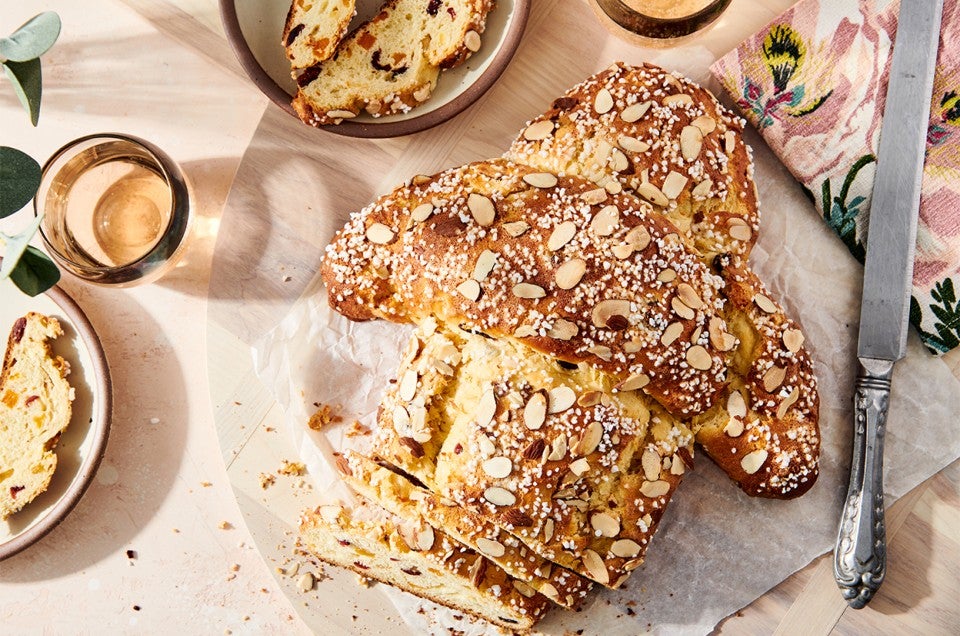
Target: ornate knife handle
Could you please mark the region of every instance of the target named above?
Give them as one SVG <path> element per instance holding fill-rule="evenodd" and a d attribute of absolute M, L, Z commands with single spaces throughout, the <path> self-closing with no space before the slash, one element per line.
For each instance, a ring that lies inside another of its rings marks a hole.
<path fill-rule="evenodd" d="M 883 445 L 893 366 L 893 361 L 861 359 L 854 399 L 855 423 L 849 486 L 841 520 L 835 552 L 834 571 L 837 582 L 845 599 L 855 609 L 863 608 L 872 598 L 884 579 L 886 563 L 886 549 L 883 494 Z"/>

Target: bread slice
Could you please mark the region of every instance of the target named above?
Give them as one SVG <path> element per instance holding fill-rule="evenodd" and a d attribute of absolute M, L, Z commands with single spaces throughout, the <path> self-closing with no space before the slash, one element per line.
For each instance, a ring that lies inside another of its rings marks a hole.
<path fill-rule="evenodd" d="M 59 322 L 54 318 L 31 312 L 16 321 L 10 334 L 0 379 L 0 519 L 4 519 L 20 510 L 46 490 L 57 466 L 57 457 L 53 450 L 70 421 L 74 391 L 66 379 L 70 369 L 66 361 L 52 353 L 49 341 L 63 334 Z"/>
<path fill-rule="evenodd" d="M 595 185 L 578 177 L 557 176 L 499 159 L 456 168 L 398 189 L 352 217 L 328 248 L 321 271 L 332 307 L 355 321 L 377 318 L 422 324 L 433 317 L 447 331 L 461 326 L 494 339 L 504 339 L 572 365 L 584 363 L 610 381 L 610 387 L 641 389 L 674 417 L 687 420 L 708 414 L 724 434 L 712 436 L 708 449 L 747 493 L 780 498 L 796 497 L 806 491 L 816 480 L 819 450 L 818 399 L 810 356 L 802 346 L 802 334 L 736 257 L 715 257 L 709 269 L 702 255 L 685 244 L 676 228 L 642 201 L 625 192 L 594 199 Z"/>
<path fill-rule="evenodd" d="M 522 582 L 512 579 L 500 568 L 476 552 L 465 547 L 424 522 L 411 523 L 389 515 L 368 505 L 354 511 L 338 505 L 325 505 L 304 514 L 300 524 L 300 541 L 304 547 L 323 561 L 352 570 L 362 576 L 380 581 L 438 603 L 483 619 L 511 631 L 528 631 L 550 606 L 549 600 Z"/>
<path fill-rule="evenodd" d="M 479 48 L 486 17 L 493 4 L 492 0 L 389 0 L 377 15 L 349 34 L 342 42 L 332 59 L 306 68 L 297 76 L 298 92 L 293 101 L 294 108 L 303 121 L 316 126 L 336 123 L 356 116 L 364 111 L 374 116 L 405 112 L 428 99 L 434 90 L 441 69 L 457 66 Z"/>
<path fill-rule="evenodd" d="M 502 568 L 512 577 L 526 583 L 558 604 L 570 609 L 577 609 L 592 585 L 588 580 L 568 570 L 558 567 L 529 550 L 514 537 L 491 522 L 473 512 L 435 494 L 389 466 L 381 465 L 366 457 L 353 452 L 346 454 L 346 462 L 337 462 L 346 482 L 359 494 L 405 520 L 415 522 L 421 519 L 450 536 L 458 542 L 482 554 Z"/>
<path fill-rule="evenodd" d="M 759 210 L 750 151 L 743 139 L 744 121 L 723 107 L 709 91 L 682 77 L 652 65 L 630 66 L 618 63 L 578 84 L 552 103 L 551 108 L 524 127 L 504 157 L 521 164 L 557 174 L 579 175 L 613 192 L 623 189 L 648 201 L 674 224 L 688 243 L 709 260 L 718 254 L 733 254 L 746 259 L 755 241 L 759 227 Z"/>
<path fill-rule="evenodd" d="M 295 80 L 298 71 L 322 62 L 332 56 L 345 33 L 355 13 L 355 0 L 294 0 L 288 13 L 283 32 L 282 40 L 287 56 L 291 63 L 292 72 Z"/>

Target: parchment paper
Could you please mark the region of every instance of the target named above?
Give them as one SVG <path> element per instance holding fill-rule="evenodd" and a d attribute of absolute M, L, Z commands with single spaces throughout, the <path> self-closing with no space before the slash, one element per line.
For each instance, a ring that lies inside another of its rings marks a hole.
<path fill-rule="evenodd" d="M 710 631 L 718 621 L 749 603 L 832 547 L 846 486 L 851 440 L 851 402 L 862 269 L 816 214 L 795 183 L 755 134 L 747 139 L 755 150 L 756 174 L 764 216 L 760 238 L 750 261 L 761 277 L 803 327 L 820 382 L 822 449 L 820 480 L 805 497 L 787 502 L 748 498 L 701 453 L 674 496 L 643 565 L 620 591 L 593 592 L 581 613 L 554 609 L 537 628 L 550 635 L 583 629 L 583 634 L 698 634 Z M 363 443 L 343 435 L 354 418 L 371 427 L 381 394 L 396 369 L 410 329 L 381 322 L 352 324 L 329 309 L 318 281 L 279 326 L 255 346 L 254 355 L 258 374 L 286 410 L 286 427 L 316 483 L 317 498 L 347 500 L 350 494 L 337 478 L 331 462 L 332 450 Z M 960 409 L 960 385 L 943 362 L 926 353 L 915 336 L 911 336 L 908 357 L 896 366 L 886 452 L 886 492 L 888 504 L 960 456 L 960 436 L 956 431 Z M 483 624 L 454 620 L 451 613 L 391 589 L 391 599 L 416 633 L 437 633 L 453 626 L 467 634 L 486 633 Z M 317 402 L 339 405 L 345 422 L 319 435 L 305 425 Z"/>

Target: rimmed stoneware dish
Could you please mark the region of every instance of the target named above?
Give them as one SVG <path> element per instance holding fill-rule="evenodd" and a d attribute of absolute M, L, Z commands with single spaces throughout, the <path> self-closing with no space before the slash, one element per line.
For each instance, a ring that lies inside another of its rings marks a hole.
<path fill-rule="evenodd" d="M 530 0 L 499 0 L 488 16 L 480 50 L 458 67 L 441 72 L 435 92 L 430 99 L 407 113 L 374 118 L 364 114 L 338 125 L 322 126 L 322 130 L 348 136 L 367 138 L 395 137 L 419 132 L 449 120 L 479 99 L 496 81 L 505 70 L 520 42 L 530 9 Z M 219 0 L 221 17 L 227 37 L 241 65 L 254 84 L 272 101 L 293 117 L 298 117 L 290 104 L 297 87 L 290 75 L 290 66 L 280 41 L 291 0 Z M 357 0 L 357 15 L 351 25 L 351 29 L 375 14 L 383 4 L 383 0 Z"/>
<path fill-rule="evenodd" d="M 17 290 L 9 280 L 0 282 L 0 339 L 5 349 L 10 331 L 16 319 L 31 311 L 56 317 L 65 333 L 51 343 L 54 353 L 69 362 L 71 369 L 68 379 L 75 390 L 71 421 L 55 449 L 58 458 L 57 467 L 48 489 L 21 510 L 0 523 L 0 560 L 10 557 L 37 542 L 61 522 L 79 501 L 94 477 L 106 448 L 112 407 L 111 382 L 105 356 L 99 338 L 82 310 L 61 288 L 55 287 L 44 294 L 31 298 Z"/>

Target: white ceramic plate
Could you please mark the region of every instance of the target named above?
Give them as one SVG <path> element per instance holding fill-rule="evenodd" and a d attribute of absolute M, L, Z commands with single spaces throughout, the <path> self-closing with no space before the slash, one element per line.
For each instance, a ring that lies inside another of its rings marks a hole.
<path fill-rule="evenodd" d="M 458 67 L 442 71 L 434 94 L 428 101 L 406 113 L 374 118 L 365 114 L 335 126 L 323 126 L 324 130 L 350 136 L 363 137 L 390 137 L 418 132 L 448 120 L 472 104 L 490 88 L 503 72 L 520 42 L 529 12 L 530 0 L 499 0 L 487 18 L 480 50 Z M 221 16 L 227 36 L 248 76 L 273 102 L 295 117 L 290 101 L 297 90 L 280 40 L 291 0 L 220 0 Z M 357 14 L 351 24 L 351 29 L 376 13 L 385 0 L 356 0 Z"/>
<path fill-rule="evenodd" d="M 63 358 L 72 366 L 68 379 L 76 393 L 71 421 L 55 449 L 59 463 L 48 489 L 20 511 L 0 522 L 0 560 L 13 555 L 38 541 L 58 524 L 78 502 L 95 474 L 106 446 L 111 412 L 111 389 L 109 373 L 99 339 L 83 312 L 63 290 L 57 287 L 38 297 L 31 298 L 22 293 L 8 280 L 0 281 L 0 346 L 5 351 L 10 331 L 16 319 L 31 311 L 53 316 L 60 322 L 65 334 L 52 342 L 53 352 Z"/>

